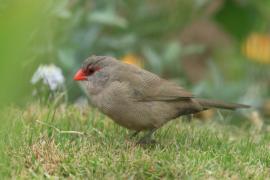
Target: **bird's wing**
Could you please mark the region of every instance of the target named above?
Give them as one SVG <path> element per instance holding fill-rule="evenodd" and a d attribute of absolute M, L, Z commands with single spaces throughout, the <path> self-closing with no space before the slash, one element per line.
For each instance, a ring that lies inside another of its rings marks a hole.
<path fill-rule="evenodd" d="M 133 90 L 133 98 L 139 101 L 169 101 L 185 99 L 189 99 L 193 97 L 192 93 L 188 92 L 178 85 L 164 79 L 163 79 L 152 73 L 132 65 L 124 64 L 126 65 L 121 65 L 117 70 L 116 77 L 115 75 L 115 80 L 120 81 L 124 81 L 128 83 Z"/>

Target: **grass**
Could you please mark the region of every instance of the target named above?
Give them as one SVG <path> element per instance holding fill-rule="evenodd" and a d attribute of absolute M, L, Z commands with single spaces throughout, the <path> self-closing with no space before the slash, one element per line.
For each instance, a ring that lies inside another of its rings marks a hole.
<path fill-rule="evenodd" d="M 203 123 L 199 121 L 184 122 L 179 119 L 171 122 L 166 125 L 156 133 L 155 137 L 158 143 L 152 146 L 136 146 L 136 140 L 127 139 L 129 131 L 118 126 L 94 109 L 87 108 L 81 109 L 71 105 L 67 106 L 62 105 L 56 108 L 41 106 L 37 104 L 33 104 L 24 109 L 13 107 L 7 109 L 3 112 L 1 118 L 7 120 L 6 126 L 1 126 L 1 135 L 0 172 L 1 179 L 6 178 L 36 179 L 57 177 L 64 178 L 117 179 L 158 179 L 162 178 L 171 179 L 175 178 L 182 179 L 270 179 L 270 135 L 265 131 L 258 132 L 251 127 L 241 127 L 225 123 L 214 121 Z M 67 132 L 72 130 L 81 133 Z"/>

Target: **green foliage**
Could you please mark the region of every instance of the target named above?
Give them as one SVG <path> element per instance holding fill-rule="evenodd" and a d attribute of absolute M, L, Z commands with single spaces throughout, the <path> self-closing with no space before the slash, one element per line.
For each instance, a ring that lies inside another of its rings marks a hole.
<path fill-rule="evenodd" d="M 208 7 L 214 1 L 182 0 L 163 1 L 141 0 L 115 0 L 111 1 L 101 0 L 66 0 L 33 2 L 29 0 L 23 4 L 16 0 L 11 1 L 3 1 L 0 6 L 1 30 L 0 76 L 2 81 L 7 84 L 1 90 L 3 104 L 8 99 L 12 101 L 31 91 L 28 84 L 33 68 L 40 63 L 55 63 L 63 68 L 67 79 L 67 85 L 71 99 L 77 97 L 80 93 L 72 81 L 72 77 L 85 58 L 92 54 L 103 55 L 109 55 L 119 58 L 131 53 L 139 56 L 145 60 L 146 68 L 158 74 L 168 78 L 177 78 L 181 77 L 182 81 L 188 81 L 182 71 L 181 60 L 184 55 L 207 51 L 204 44 L 185 46 L 179 40 L 180 33 L 184 27 L 198 19 L 209 18 L 206 14 Z M 246 37 L 248 33 L 254 30 L 267 30 L 269 17 L 267 1 L 238 1 L 225 1 L 225 4 L 212 15 L 221 25 L 233 35 L 242 39 Z M 239 55 L 238 43 L 232 45 L 237 52 L 230 56 L 222 53 L 223 58 L 214 56 L 213 62 L 220 68 L 228 63 L 230 67 L 221 72 L 228 76 L 238 73 L 237 78 L 244 78 L 240 68 L 245 62 L 234 59 Z M 225 61 L 222 63 L 216 63 L 219 59 Z M 10 76 L 16 72 L 17 76 Z M 13 95 L 7 95 L 6 91 Z"/>
<path fill-rule="evenodd" d="M 39 1 L 27 0 L 23 2 L 18 0 L 14 0 L 12 1 L 5 1 L 1 2 L 0 15 L 0 81 L 1 85 L 0 94 L 0 106 L 12 102 L 17 102 L 29 92 L 29 78 L 31 75 L 31 65 L 29 69 L 29 61 L 30 60 L 26 61 L 27 58 L 31 58 L 33 57 L 28 55 L 32 53 L 29 43 L 34 32 L 44 18 L 44 11 L 42 11 L 40 7 L 46 7 L 43 1 Z M 35 34 L 38 36 L 39 34 Z"/>
<path fill-rule="evenodd" d="M 238 3 L 238 4 L 233 0 L 226 0 L 225 3 L 224 7 L 217 13 L 216 18 L 218 22 L 222 23 L 222 24 L 228 32 L 229 32 L 235 37 L 242 40 L 247 36 L 248 36 L 250 32 L 254 31 L 261 21 L 258 19 L 262 18 L 258 12 L 258 10 L 250 3 Z"/>
<path fill-rule="evenodd" d="M 33 3 L 29 0 L 29 8 L 24 8 L 27 4 L 21 5 L 19 1 L 4 1 L 0 7 L 1 17 L 1 40 L 1 59 L 7 59 L 1 62 L 1 77 L 8 88 L 1 93 L 6 95 L 5 91 L 18 95 L 12 99 L 20 98 L 19 94 L 24 94 L 31 91 L 27 84 L 33 70 L 39 63 L 55 63 L 64 69 L 66 77 L 70 100 L 74 99 L 81 93 L 72 81 L 72 77 L 85 58 L 92 54 L 101 55 L 110 55 L 120 59 L 124 56 L 131 53 L 137 55 L 145 60 L 146 68 L 153 72 L 168 78 L 177 78 L 181 77 L 181 81 L 188 81 L 182 71 L 181 60 L 184 56 L 207 51 L 205 44 L 192 44 L 188 46 L 184 46 L 179 39 L 182 29 L 197 19 L 208 18 L 206 11 L 211 1 L 185 0 L 159 1 L 145 0 L 119 0 L 107 1 L 103 0 L 79 1 L 75 0 L 43 1 Z M 267 25 L 266 21 L 269 17 L 267 7 L 256 1 L 246 1 L 242 4 L 235 1 L 225 1 L 225 5 L 213 15 L 223 27 L 234 35 L 243 38 L 252 30 L 256 30 L 257 26 L 266 29 Z M 231 67 L 222 72 L 229 76 L 234 73 L 240 73 L 239 79 L 244 78 L 239 67 L 237 71 L 229 71 L 240 66 L 245 62 L 233 60 L 239 53 L 231 56 L 225 55 L 226 62 L 218 64 L 219 67 L 229 63 Z M 18 74 L 24 74 L 20 80 L 16 80 L 9 75 L 8 69 L 13 69 Z M 15 91 L 18 82 L 22 90 L 27 88 L 24 93 Z M 7 21 L 11 16 L 18 17 Z M 215 57 L 214 61 L 218 61 L 219 57 Z M 232 44 L 234 50 L 236 45 Z M 6 98 L 11 96 L 2 96 Z M 7 39 L 12 36 L 11 40 Z"/>

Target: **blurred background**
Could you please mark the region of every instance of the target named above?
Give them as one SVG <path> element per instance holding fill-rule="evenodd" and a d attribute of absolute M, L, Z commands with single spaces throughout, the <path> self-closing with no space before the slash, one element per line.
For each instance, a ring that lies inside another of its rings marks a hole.
<path fill-rule="evenodd" d="M 77 103 L 82 101 L 83 92 L 72 78 L 84 59 L 91 55 L 107 55 L 115 57 L 122 61 L 140 66 L 163 77 L 177 82 L 188 89 L 198 96 L 207 98 L 222 99 L 228 101 L 249 104 L 256 108 L 249 114 L 238 113 L 239 117 L 253 116 L 257 118 L 269 119 L 270 111 L 270 0 L 172 0 L 168 1 L 160 0 L 62 0 L 55 1 L 51 0 L 42 1 L 30 0 L 0 0 L 0 107 L 15 104 L 23 106 L 34 101 L 49 103 L 48 99 L 61 97 L 65 103 Z M 207 119 L 211 118 L 216 112 L 210 112 L 199 115 Z"/>

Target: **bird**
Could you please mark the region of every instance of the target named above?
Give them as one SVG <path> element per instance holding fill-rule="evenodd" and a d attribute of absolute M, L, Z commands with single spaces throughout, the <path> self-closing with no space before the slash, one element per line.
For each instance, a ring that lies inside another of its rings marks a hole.
<path fill-rule="evenodd" d="M 145 132 L 145 135 L 137 142 L 140 144 L 146 144 L 156 142 L 152 137 L 154 132 L 168 122 L 181 116 L 194 114 L 203 111 L 213 108 L 218 108 L 222 109 L 235 110 L 239 108 L 248 108 L 251 106 L 233 103 L 228 103 L 218 100 L 213 100 L 198 98 L 177 84 L 168 80 L 162 78 L 155 74 L 134 65 L 121 62 L 121 61 L 109 56 L 100 56 L 92 55 L 85 60 L 80 68 L 75 75 L 73 79 L 79 82 L 90 98 L 91 104 L 119 125 L 135 132 L 130 137 L 135 137 L 141 132 Z"/>

